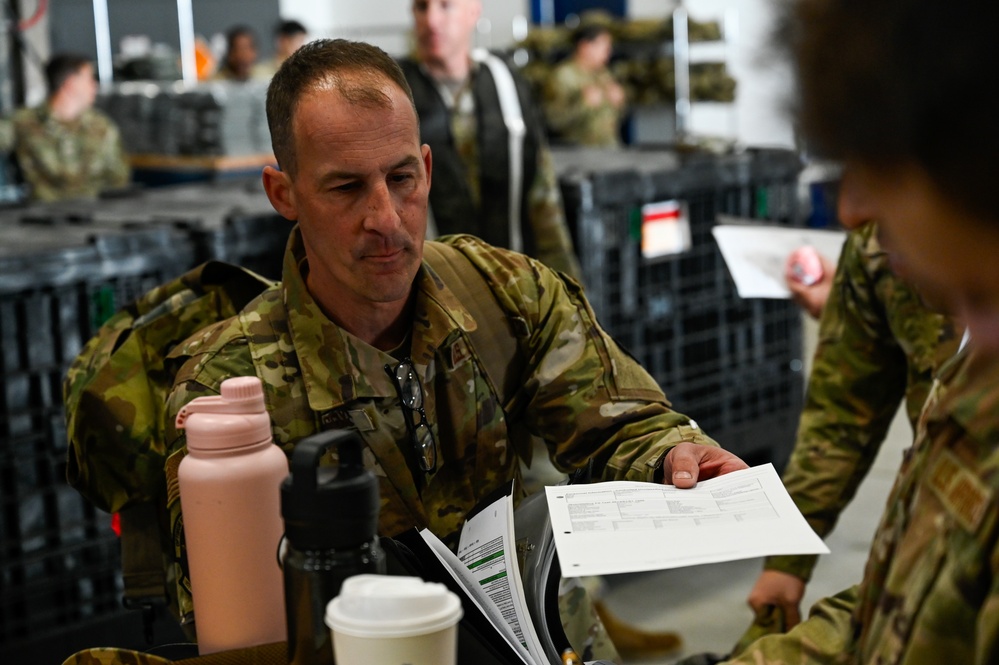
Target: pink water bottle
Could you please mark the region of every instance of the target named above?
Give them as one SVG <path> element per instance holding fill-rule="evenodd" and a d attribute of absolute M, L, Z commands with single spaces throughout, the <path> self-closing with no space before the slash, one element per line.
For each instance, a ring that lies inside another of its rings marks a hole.
<path fill-rule="evenodd" d="M 188 453 L 177 469 L 195 616 L 195 626 L 200 654 L 284 641 L 287 635 L 283 590 L 283 575 L 278 562 L 278 550 L 283 531 L 280 503 L 280 486 L 290 472 L 286 455 L 272 440 L 270 419 L 266 411 L 261 382 L 257 377 L 237 377 L 221 382 L 221 395 L 195 398 L 177 414 L 177 426 L 186 430 Z"/>

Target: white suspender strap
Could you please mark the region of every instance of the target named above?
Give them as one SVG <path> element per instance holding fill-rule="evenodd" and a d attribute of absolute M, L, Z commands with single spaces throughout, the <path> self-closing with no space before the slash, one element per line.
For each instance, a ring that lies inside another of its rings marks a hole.
<path fill-rule="evenodd" d="M 473 59 L 487 66 L 495 82 L 504 123 L 508 131 L 509 151 L 509 223 L 510 249 L 522 253 L 524 247 L 521 223 L 521 200 L 523 189 L 523 149 L 526 127 L 515 83 L 511 72 L 503 60 L 483 49 L 474 49 Z"/>

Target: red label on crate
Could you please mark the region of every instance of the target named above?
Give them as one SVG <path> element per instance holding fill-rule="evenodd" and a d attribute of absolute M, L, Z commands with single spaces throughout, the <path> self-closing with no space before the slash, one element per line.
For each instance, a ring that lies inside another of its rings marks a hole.
<path fill-rule="evenodd" d="M 641 243 L 643 258 L 650 259 L 685 252 L 691 248 L 691 238 L 689 222 L 685 203 L 675 200 L 644 204 L 641 209 L 642 219 L 642 236 Z"/>

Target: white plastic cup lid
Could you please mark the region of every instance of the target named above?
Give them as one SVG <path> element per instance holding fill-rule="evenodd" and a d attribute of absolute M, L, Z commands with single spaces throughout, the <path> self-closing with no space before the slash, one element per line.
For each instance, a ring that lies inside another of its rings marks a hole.
<path fill-rule="evenodd" d="M 328 603 L 324 622 L 334 632 L 357 637 L 405 637 L 428 634 L 451 627 L 459 621 L 463 615 L 460 599 L 443 584 L 427 582 L 417 577 L 363 574 L 348 578 L 343 582 L 340 593 Z"/>

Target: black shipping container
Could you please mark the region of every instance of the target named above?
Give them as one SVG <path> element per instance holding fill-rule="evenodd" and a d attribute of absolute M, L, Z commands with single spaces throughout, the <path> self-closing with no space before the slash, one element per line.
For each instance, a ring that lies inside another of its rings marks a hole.
<path fill-rule="evenodd" d="M 718 213 L 759 220 L 765 224 L 798 225 L 796 190 L 800 162 L 792 152 L 775 150 L 750 151 L 733 155 L 684 154 L 666 150 L 623 149 L 555 151 L 567 216 L 580 260 L 586 292 L 602 326 L 653 375 L 677 410 L 693 417 L 706 432 L 750 463 L 772 462 L 782 469 L 793 443 L 803 394 L 801 312 L 788 300 L 742 300 L 738 294 L 711 233 Z M 667 201 L 680 204 L 689 223 L 690 248 L 676 253 L 647 259 L 642 252 L 642 205 Z"/>

